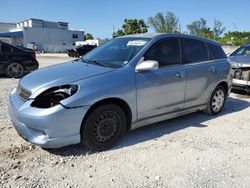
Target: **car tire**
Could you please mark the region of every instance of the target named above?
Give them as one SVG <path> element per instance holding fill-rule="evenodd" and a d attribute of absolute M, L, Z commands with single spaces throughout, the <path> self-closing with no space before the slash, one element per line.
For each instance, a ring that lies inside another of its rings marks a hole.
<path fill-rule="evenodd" d="M 224 106 L 226 98 L 226 94 L 225 89 L 221 86 L 217 86 L 214 90 L 209 100 L 207 107 L 206 113 L 208 113 L 210 115 L 216 115 L 220 113 Z"/>
<path fill-rule="evenodd" d="M 12 78 L 19 78 L 23 76 L 25 72 L 25 69 L 23 65 L 19 63 L 14 62 L 9 64 L 8 64 L 5 69 L 5 73 L 7 77 Z"/>
<path fill-rule="evenodd" d="M 126 117 L 124 111 L 118 106 L 114 104 L 106 104 L 98 107 L 91 111 L 91 112 L 83 123 L 81 131 L 81 138 L 83 145 L 87 147 L 88 149 L 96 151 L 102 151 L 110 148 L 115 145 L 124 134 L 126 129 Z"/>

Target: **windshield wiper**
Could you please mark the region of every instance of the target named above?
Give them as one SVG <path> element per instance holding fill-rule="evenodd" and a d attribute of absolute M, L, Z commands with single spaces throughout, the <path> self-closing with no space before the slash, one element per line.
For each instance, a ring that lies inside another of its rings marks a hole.
<path fill-rule="evenodd" d="M 106 67 L 110 67 L 108 65 L 96 60 L 86 60 L 82 58 L 82 62 L 83 61 L 89 64 L 93 64 L 102 66 Z"/>

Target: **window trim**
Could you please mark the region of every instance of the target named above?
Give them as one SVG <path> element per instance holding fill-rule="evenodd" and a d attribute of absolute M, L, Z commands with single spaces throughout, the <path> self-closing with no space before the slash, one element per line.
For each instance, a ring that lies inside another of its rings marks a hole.
<path fill-rule="evenodd" d="M 149 51 L 156 45 L 159 43 L 163 41 L 176 39 L 178 40 L 179 48 L 179 52 L 180 60 L 179 64 L 174 64 L 162 66 L 159 66 L 159 69 L 161 69 L 169 67 L 173 67 L 182 65 L 182 56 L 181 41 L 180 42 L 181 38 L 175 37 L 170 37 L 168 38 L 164 38 L 157 41 L 153 44 L 152 45 L 144 54 L 143 56 L 145 60 L 145 56 L 148 52 Z"/>
<path fill-rule="evenodd" d="M 181 38 L 181 42 L 182 54 L 183 58 L 182 60 L 182 64 L 186 65 L 193 64 L 198 64 L 210 61 L 212 60 L 211 58 L 209 49 L 206 42 L 204 42 L 204 41 L 191 38 Z M 208 60 L 203 61 L 191 62 L 187 62 L 186 60 L 186 56 L 184 50 L 184 44 L 183 40 L 185 40 L 186 39 L 196 41 L 203 43 L 203 44 L 206 49 Z"/>

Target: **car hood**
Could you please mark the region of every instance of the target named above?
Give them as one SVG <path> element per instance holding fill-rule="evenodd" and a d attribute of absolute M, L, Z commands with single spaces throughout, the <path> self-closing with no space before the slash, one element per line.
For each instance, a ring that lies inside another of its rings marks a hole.
<path fill-rule="evenodd" d="M 109 72 L 115 69 L 112 68 L 104 67 L 96 65 L 83 63 L 80 59 L 79 61 L 74 61 L 61 64 L 55 65 L 40 69 L 31 73 L 27 75 L 22 79 L 20 81 L 20 86 L 29 91 L 33 94 L 35 92 L 39 90 L 45 90 L 51 87 L 53 87 L 67 84 L 80 80 L 88 78 Z"/>
<path fill-rule="evenodd" d="M 228 58 L 228 59 L 231 64 L 233 68 L 239 68 L 250 67 L 250 56 L 232 56 Z"/>

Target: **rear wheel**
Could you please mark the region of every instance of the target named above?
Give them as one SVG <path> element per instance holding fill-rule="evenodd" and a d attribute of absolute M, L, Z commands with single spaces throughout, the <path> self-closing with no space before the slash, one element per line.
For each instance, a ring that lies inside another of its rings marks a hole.
<path fill-rule="evenodd" d="M 83 124 L 82 131 L 81 129 L 82 142 L 86 147 L 92 150 L 96 150 L 99 151 L 104 150 L 110 148 L 124 135 L 126 128 L 126 119 L 125 114 L 122 109 L 118 106 L 113 104 L 107 104 L 98 107 L 91 112 Z"/>
<path fill-rule="evenodd" d="M 226 94 L 225 89 L 221 86 L 217 86 L 213 92 L 209 101 L 206 112 L 211 115 L 215 115 L 220 113 L 224 105 L 226 98 Z"/>
<path fill-rule="evenodd" d="M 8 65 L 7 66 L 5 70 L 5 73 L 7 77 L 15 78 L 19 78 L 23 76 L 25 72 L 25 70 L 23 66 L 24 65 L 22 65 L 19 63 L 11 63 Z"/>

